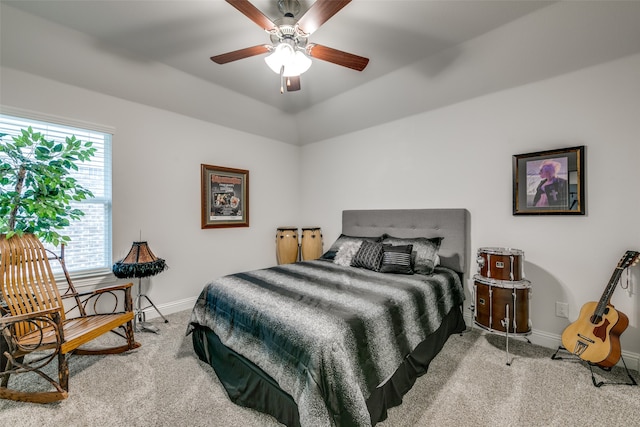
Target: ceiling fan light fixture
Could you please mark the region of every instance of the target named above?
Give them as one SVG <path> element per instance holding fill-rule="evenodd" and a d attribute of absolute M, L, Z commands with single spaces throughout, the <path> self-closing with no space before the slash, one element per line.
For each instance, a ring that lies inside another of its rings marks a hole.
<path fill-rule="evenodd" d="M 311 6 L 307 7 L 308 1 L 304 1 L 306 11 L 298 18 L 301 8 L 301 0 L 275 0 L 283 17 L 273 20 L 266 16 L 249 0 L 225 0 L 231 5 L 269 34 L 271 44 L 262 44 L 217 55 L 210 58 L 215 63 L 222 64 L 267 53 L 270 53 L 265 59 L 266 63 L 273 72 L 279 75 L 281 84 L 281 93 L 286 89 L 291 92 L 300 90 L 300 75 L 308 70 L 312 63 L 312 58 L 328 62 L 358 71 L 363 71 L 370 59 L 317 44 L 309 44 L 309 36 L 353 0 L 315 0 Z"/>
<path fill-rule="evenodd" d="M 312 61 L 306 54 L 299 50 L 294 49 L 290 44 L 284 42 L 279 44 L 278 44 L 271 54 L 265 58 L 265 62 L 273 72 L 288 77 L 301 75 L 309 69 L 312 63 Z"/>
<path fill-rule="evenodd" d="M 285 75 L 292 76 L 298 76 L 302 74 L 308 70 L 312 64 L 312 60 L 305 54 L 301 51 L 297 50 L 294 56 L 294 60 L 292 66 L 292 74 L 287 74 L 285 69 Z"/>

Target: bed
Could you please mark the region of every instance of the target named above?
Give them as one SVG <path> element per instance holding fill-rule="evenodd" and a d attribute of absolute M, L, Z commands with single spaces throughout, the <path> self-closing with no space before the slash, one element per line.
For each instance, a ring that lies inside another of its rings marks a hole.
<path fill-rule="evenodd" d="M 387 418 L 387 410 L 400 404 L 419 376 L 423 375 L 450 335 L 462 332 L 466 327 L 462 315 L 463 285 L 469 266 L 469 212 L 464 209 L 417 209 L 413 210 L 345 210 L 342 216 L 342 234 L 320 259 L 234 274 L 214 280 L 205 286 L 193 309 L 187 333 L 191 333 L 196 354 L 212 367 L 233 402 L 271 415 L 286 426 L 371 426 Z M 405 274 L 408 260 L 414 274 Z"/>

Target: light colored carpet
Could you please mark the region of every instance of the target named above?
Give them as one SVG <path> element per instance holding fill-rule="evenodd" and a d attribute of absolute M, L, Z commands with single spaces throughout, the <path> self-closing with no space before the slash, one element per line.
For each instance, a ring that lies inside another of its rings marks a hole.
<path fill-rule="evenodd" d="M 579 361 L 551 360 L 552 350 L 530 344 L 519 338 L 509 339 L 512 366 L 506 366 L 505 337 L 474 331 L 452 336 L 432 363 L 428 373 L 419 379 L 414 387 L 405 397 L 403 405 L 392 409 L 387 420 L 377 426 L 384 427 L 434 426 L 640 426 L 640 387 L 623 385 L 594 387 L 588 366 Z M 137 338 L 143 346 L 130 354 L 111 356 L 75 356 L 70 359 L 70 394 L 67 400 L 53 404 L 41 405 L 0 400 L 0 425 L 17 427 L 26 426 L 209 426 L 271 427 L 280 425 L 270 417 L 231 403 L 211 368 L 197 359 L 189 337 L 184 335 L 190 312 L 186 311 L 167 316 L 170 322 L 165 324 L 158 319 L 152 323 L 160 328 L 160 334 L 138 333 Z M 596 371 L 598 381 L 628 381 L 624 371 L 616 368 L 611 372 Z M 11 381 L 29 381 L 29 387 L 40 387 L 31 375 L 14 376 Z M 639 379 L 637 372 L 631 371 L 635 378 Z"/>

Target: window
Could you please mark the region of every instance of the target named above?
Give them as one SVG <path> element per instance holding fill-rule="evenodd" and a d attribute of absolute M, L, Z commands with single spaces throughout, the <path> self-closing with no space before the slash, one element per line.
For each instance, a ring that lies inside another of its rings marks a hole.
<path fill-rule="evenodd" d="M 78 162 L 79 170 L 71 172 L 78 182 L 93 192 L 94 198 L 74 203 L 74 207 L 81 210 L 86 214 L 78 221 L 72 222 L 64 231 L 72 240 L 65 248 L 65 262 L 68 270 L 75 273 L 90 274 L 99 270 L 110 269 L 112 264 L 111 237 L 111 134 L 95 130 L 72 127 L 66 125 L 0 114 L 0 133 L 8 134 L 4 139 L 19 134 L 21 129 L 31 126 L 35 131 L 43 133 L 47 140 L 64 141 L 67 136 L 75 135 L 77 139 L 92 143 L 97 152 L 90 161 Z M 55 273 L 62 272 L 57 263 L 51 263 Z M 60 254 L 60 248 L 50 248 L 56 253 Z"/>

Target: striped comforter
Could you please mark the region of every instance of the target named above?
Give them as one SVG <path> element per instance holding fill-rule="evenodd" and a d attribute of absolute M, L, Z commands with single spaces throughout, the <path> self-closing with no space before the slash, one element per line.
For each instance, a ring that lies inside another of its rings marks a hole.
<path fill-rule="evenodd" d="M 203 289 L 192 312 L 191 323 L 205 326 L 214 331 L 226 346 L 248 358 L 278 382 L 281 388 L 292 396 L 298 406 L 301 424 L 307 426 L 353 425 L 368 426 L 371 422 L 365 401 L 371 392 L 393 373 L 408 353 L 439 327 L 444 316 L 463 302 L 463 289 L 457 273 L 439 266 L 432 276 L 384 274 L 358 268 L 341 266 L 328 261 L 318 260 L 303 262 L 225 276 L 210 283 Z"/>

